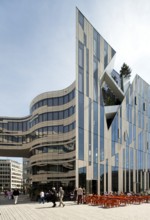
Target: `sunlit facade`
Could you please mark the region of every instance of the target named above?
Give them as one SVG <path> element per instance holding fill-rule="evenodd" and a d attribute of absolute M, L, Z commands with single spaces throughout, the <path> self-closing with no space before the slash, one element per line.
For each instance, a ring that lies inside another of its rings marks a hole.
<path fill-rule="evenodd" d="M 131 85 L 128 78 L 122 80 L 119 74 L 113 69 L 116 52 L 96 30 L 77 8 L 76 10 L 76 79 L 68 88 L 58 91 L 44 93 L 38 96 L 31 102 L 30 109 L 30 115 L 23 118 L 16 118 L 0 117 L 0 151 L 1 156 L 20 156 L 28 158 L 28 172 L 30 183 L 35 188 L 43 187 L 48 188 L 54 186 L 59 187 L 60 185 L 69 191 L 80 185 L 86 188 L 87 193 L 101 193 L 113 191 L 126 192 L 132 191 L 137 192 L 149 190 L 150 186 L 149 175 L 150 167 L 150 86 L 137 75 Z"/>
<path fill-rule="evenodd" d="M 23 181 L 22 174 L 22 164 L 19 163 L 15 161 L 6 159 L 0 159 L 0 191 L 11 190 L 17 189 L 22 190 Z"/>

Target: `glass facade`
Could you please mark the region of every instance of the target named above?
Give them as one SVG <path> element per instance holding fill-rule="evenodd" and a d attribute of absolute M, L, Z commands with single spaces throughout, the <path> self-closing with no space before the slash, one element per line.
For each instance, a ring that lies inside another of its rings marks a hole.
<path fill-rule="evenodd" d="M 30 106 L 30 115 L 23 118 L 14 118 L 0 117 L 0 156 L 17 155 L 28 158 L 30 162 L 30 179 L 34 188 L 42 187 L 63 186 L 66 191 L 71 191 L 80 185 L 86 189 L 86 193 L 104 193 L 105 191 L 126 192 L 132 191 L 136 192 L 147 191 L 150 187 L 150 86 L 137 75 L 132 83 L 129 83 L 125 94 L 121 88 L 121 80 L 120 76 L 113 68 L 113 60 L 115 55 L 115 51 L 107 42 L 93 27 L 77 8 L 76 13 L 77 34 L 76 35 L 76 79 L 74 83 L 62 91 L 50 92 L 39 95 L 32 102 Z"/>

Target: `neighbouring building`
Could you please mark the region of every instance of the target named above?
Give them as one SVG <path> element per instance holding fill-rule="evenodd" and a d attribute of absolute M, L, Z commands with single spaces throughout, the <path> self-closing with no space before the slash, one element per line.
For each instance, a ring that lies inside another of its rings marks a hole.
<path fill-rule="evenodd" d="M 19 156 L 28 158 L 28 170 L 26 178 L 34 189 L 43 187 L 47 188 L 63 186 L 64 189 L 70 191 L 80 185 L 86 188 L 87 193 L 102 193 L 112 191 L 126 192 L 131 191 L 137 192 L 149 190 L 150 186 L 150 86 L 141 78 L 137 74 L 131 85 L 128 78 L 123 80 L 123 89 L 122 89 L 120 76 L 114 69 L 115 51 L 88 21 L 78 9 L 76 9 L 76 80 L 67 88 L 59 91 L 47 92 L 39 95 L 32 100 L 30 107 L 30 115 L 23 118 L 0 117 L 0 152 L 1 156 Z"/>
<path fill-rule="evenodd" d="M 12 160 L 8 160 L 0 159 L 0 191 L 11 190 L 15 189 L 16 188 L 20 190 L 22 190 L 22 180 L 23 182 L 22 174 L 23 170 L 22 168 L 22 164 L 21 164 L 17 162 Z"/>

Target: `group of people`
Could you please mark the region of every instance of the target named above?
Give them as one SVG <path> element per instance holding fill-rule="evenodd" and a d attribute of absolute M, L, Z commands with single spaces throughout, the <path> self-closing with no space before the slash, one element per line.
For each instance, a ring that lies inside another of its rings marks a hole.
<path fill-rule="evenodd" d="M 44 193 L 43 189 L 40 193 L 40 203 L 43 203 L 43 205 L 46 199 L 46 201 L 50 201 L 54 204 L 53 205 L 52 207 L 56 207 L 56 202 L 58 198 L 59 200 L 59 208 L 62 204 L 63 208 L 65 205 L 63 201 L 64 195 L 64 191 L 62 187 L 59 187 L 59 189 L 58 194 L 55 187 L 54 188 L 53 186 L 51 191 L 50 189 L 48 193 Z"/>
<path fill-rule="evenodd" d="M 11 190 L 9 191 L 5 191 L 5 196 L 8 196 L 8 199 L 14 199 L 14 204 L 17 204 L 18 203 L 19 191 L 17 188 L 12 191 Z"/>

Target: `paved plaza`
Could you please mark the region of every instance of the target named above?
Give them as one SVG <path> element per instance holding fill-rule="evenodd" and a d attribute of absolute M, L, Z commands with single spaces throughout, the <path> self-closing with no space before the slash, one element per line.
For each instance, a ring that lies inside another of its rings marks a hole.
<path fill-rule="evenodd" d="M 73 202 L 65 202 L 65 207 L 58 207 L 58 201 L 57 203 L 57 207 L 56 208 L 52 208 L 52 203 L 50 202 L 51 203 L 40 204 L 36 202 L 30 202 L 29 200 L 23 199 L 20 196 L 20 202 L 16 205 L 13 204 L 13 200 L 9 201 L 8 200 L 7 198 L 1 198 L 0 196 L 0 220 L 149 220 L 150 218 L 150 203 L 145 203 L 138 205 L 128 205 L 120 207 L 112 208 L 103 208 L 99 206 L 82 205 L 78 205 Z"/>

